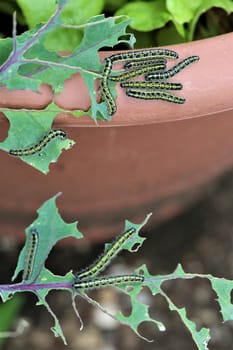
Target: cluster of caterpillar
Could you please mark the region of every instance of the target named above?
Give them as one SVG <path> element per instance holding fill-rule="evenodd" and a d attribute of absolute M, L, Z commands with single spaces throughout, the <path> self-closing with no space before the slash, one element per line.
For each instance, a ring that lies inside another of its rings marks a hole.
<path fill-rule="evenodd" d="M 143 283 L 144 279 L 143 275 L 136 274 L 104 277 L 97 277 L 108 265 L 117 255 L 123 248 L 124 243 L 136 232 L 136 228 L 130 228 L 117 237 L 112 243 L 108 245 L 104 251 L 95 262 L 81 271 L 76 274 L 74 284 L 73 282 L 73 287 L 78 290 L 99 288 L 107 286 L 129 285 L 136 283 Z M 35 259 L 36 254 L 39 241 L 39 235 L 37 230 L 38 229 L 34 228 L 30 230 L 27 243 L 25 255 L 25 260 L 23 274 L 23 282 L 28 281 L 31 277 L 34 265 Z"/>
<path fill-rule="evenodd" d="M 127 285 L 136 283 L 143 283 L 144 279 L 144 275 L 138 275 L 134 274 L 130 275 L 112 276 L 106 277 L 97 277 L 108 265 L 117 255 L 123 248 L 124 243 L 136 232 L 135 228 L 130 228 L 118 237 L 110 244 L 109 244 L 105 250 L 96 261 L 89 266 L 83 270 L 76 274 L 74 284 L 73 283 L 74 288 L 78 290 L 83 289 L 88 289 L 99 288 L 107 286 Z"/>
<path fill-rule="evenodd" d="M 120 82 L 120 86 L 126 89 L 126 96 L 148 100 L 157 99 L 175 103 L 183 104 L 185 99 L 163 91 L 164 90 L 181 90 L 183 86 L 179 83 L 173 83 L 165 81 L 164 80 L 172 77 L 190 64 L 199 60 L 199 56 L 191 56 L 183 60 L 170 69 L 166 70 L 167 59 L 178 59 L 178 54 L 174 51 L 166 49 L 147 49 L 149 50 L 133 51 L 115 54 L 105 58 L 104 63 L 103 76 L 100 83 L 100 92 L 102 100 L 106 101 L 109 116 L 113 115 L 117 111 L 116 103 L 111 93 L 108 83 L 109 81 Z M 125 72 L 118 75 L 111 75 L 112 67 L 115 63 L 119 64 L 125 62 L 124 66 Z M 145 75 L 145 81 L 128 80 L 141 75 Z"/>

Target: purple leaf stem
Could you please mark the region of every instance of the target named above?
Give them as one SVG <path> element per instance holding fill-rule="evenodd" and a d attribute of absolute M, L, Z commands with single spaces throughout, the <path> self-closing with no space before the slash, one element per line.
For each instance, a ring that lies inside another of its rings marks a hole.
<path fill-rule="evenodd" d="M 0 66 L 0 73 L 1 73 L 6 70 L 13 64 L 17 62 L 18 58 L 21 54 L 29 49 L 39 38 L 47 29 L 48 27 L 54 23 L 62 10 L 68 1 L 69 0 L 65 0 L 63 4 L 58 5 L 57 9 L 53 15 L 51 17 L 48 22 L 45 23 L 36 33 L 21 49 L 17 51 L 16 48 L 16 26 L 14 23 L 14 16 L 13 19 L 13 49 L 7 60 Z"/>
<path fill-rule="evenodd" d="M 13 28 L 12 32 L 13 42 L 13 47 L 12 54 L 14 55 L 16 51 L 17 47 L 17 42 L 16 37 L 17 31 L 17 27 L 16 12 L 14 12 L 13 15 Z"/>
<path fill-rule="evenodd" d="M 68 282 L 52 283 L 34 283 L 36 282 L 28 283 L 24 283 L 10 284 L 0 285 L 0 294 L 1 292 L 2 291 L 14 292 L 21 291 L 34 291 L 44 289 L 72 289 L 73 283 L 73 281 L 66 281 Z M 148 282 L 148 283 L 162 280 L 164 282 L 170 280 L 182 278 L 180 279 L 191 279 L 195 277 L 205 277 L 205 276 L 198 274 L 193 274 L 186 276 L 179 276 L 172 274 L 168 274 L 170 275 L 163 275 L 163 276 L 146 278 L 145 277 L 144 282 Z"/>
<path fill-rule="evenodd" d="M 0 293 L 4 291 L 10 292 L 25 291 L 34 291 L 44 289 L 72 289 L 73 282 L 64 282 L 62 283 L 41 283 L 43 284 L 37 283 L 31 283 L 25 284 L 27 283 L 8 284 L 4 285 L 0 285 Z"/>

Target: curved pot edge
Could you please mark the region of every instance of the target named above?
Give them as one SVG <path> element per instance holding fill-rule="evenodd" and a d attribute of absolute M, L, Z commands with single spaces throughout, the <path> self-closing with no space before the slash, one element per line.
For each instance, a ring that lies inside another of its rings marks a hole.
<path fill-rule="evenodd" d="M 233 109 L 233 103 L 231 92 L 233 89 L 233 76 L 228 76 L 232 66 L 231 58 L 233 55 L 233 33 L 229 33 L 222 35 L 197 41 L 169 46 L 167 48 L 177 51 L 181 59 L 195 54 L 200 56 L 200 61 L 190 65 L 174 77 L 172 81 L 183 83 L 183 90 L 176 94 L 185 97 L 186 101 L 184 105 L 180 105 L 158 100 L 148 101 L 136 99 L 126 96 L 122 88 L 117 85 L 117 111 L 112 121 L 95 123 L 94 120 L 87 116 L 78 118 L 62 113 L 56 117 L 56 124 L 81 127 L 110 126 L 141 125 L 165 122 L 207 116 L 205 115 L 216 114 Z M 1 100 L 0 107 L 5 108 L 21 108 L 40 109 L 45 107 L 51 100 L 53 96 L 51 88 L 43 84 L 40 88 L 40 94 L 29 91 L 8 91 L 2 87 L 0 91 Z M 88 92 L 83 81 L 77 73 L 65 82 L 64 91 L 55 98 L 56 103 L 66 109 L 79 109 L 88 110 L 90 103 Z M 99 53 L 101 58 L 113 53 L 113 51 Z M 0 121 L 6 120 L 4 116 L 0 115 Z"/>

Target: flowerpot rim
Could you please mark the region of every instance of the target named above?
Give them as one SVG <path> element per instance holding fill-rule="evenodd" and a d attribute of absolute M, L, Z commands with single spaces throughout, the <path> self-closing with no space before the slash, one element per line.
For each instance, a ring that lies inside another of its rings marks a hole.
<path fill-rule="evenodd" d="M 200 60 L 191 64 L 168 81 L 182 83 L 183 87 L 181 91 L 174 92 L 174 95 L 180 96 L 186 99 L 185 104 L 177 104 L 164 101 L 155 100 L 147 101 L 126 96 L 125 92 L 117 83 L 117 111 L 112 117 L 112 121 L 95 123 L 93 119 L 88 116 L 84 116 L 77 118 L 67 113 L 62 113 L 57 116 L 55 122 L 56 126 L 91 127 L 100 127 L 142 125 L 175 121 L 212 115 L 217 115 L 233 109 L 233 101 L 232 97 L 233 85 L 233 75 L 228 73 L 232 70 L 233 45 L 233 33 L 228 33 L 214 37 L 186 43 L 166 46 L 166 48 L 176 51 L 180 56 L 176 63 L 168 61 L 173 65 L 185 58 L 194 55 L 198 55 Z M 53 97 L 53 93 L 49 86 L 43 85 L 40 88 L 40 94 L 29 91 L 8 91 L 4 88 L 0 88 L 0 108 L 24 108 L 39 109 L 43 108 L 50 102 Z M 55 97 L 55 102 L 61 107 L 65 109 L 77 109 L 88 110 L 90 107 L 90 99 L 86 88 L 84 82 L 78 73 L 69 78 L 65 83 L 63 92 L 59 95 Z M 119 51 L 100 52 L 100 60 L 103 61 L 103 58 Z M 4 116 L 0 114 L 0 121 L 7 121 Z M 30 100 L 31 105 L 27 106 Z"/>

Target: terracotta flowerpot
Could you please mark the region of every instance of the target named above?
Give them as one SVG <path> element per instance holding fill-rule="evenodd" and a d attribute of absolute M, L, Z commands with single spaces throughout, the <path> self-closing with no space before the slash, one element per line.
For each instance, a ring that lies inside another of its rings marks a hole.
<path fill-rule="evenodd" d="M 191 65 L 175 76 L 172 80 L 183 83 L 183 90 L 175 94 L 185 97 L 186 102 L 183 106 L 162 101 L 144 101 L 127 97 L 121 88 L 117 86 L 117 111 L 112 122 L 100 123 L 96 125 L 88 116 L 78 119 L 63 114 L 56 118 L 55 126 L 63 128 L 78 143 L 70 151 L 64 152 L 57 163 L 52 165 L 50 173 L 46 176 L 25 164 L 19 159 L 10 156 L 4 152 L 0 153 L 1 170 L 0 174 L 1 182 L 0 210 L 1 220 L 1 233 L 22 237 L 25 228 L 36 217 L 36 209 L 47 199 L 59 191 L 64 192 L 58 201 L 59 208 L 66 220 L 79 220 L 79 228 L 89 239 L 98 240 L 109 239 L 123 229 L 123 223 L 126 218 L 132 221 L 142 220 L 147 212 L 155 212 L 148 225 L 148 229 L 157 221 L 173 215 L 190 202 L 202 194 L 205 185 L 214 177 L 233 165 L 233 100 L 232 96 L 233 86 L 232 64 L 233 50 L 233 33 L 209 39 L 172 46 L 182 59 L 191 55 L 200 55 L 200 61 Z M 40 95 L 30 92 L 21 91 L 13 92 L 0 91 L 0 106 L 35 108 L 41 108 L 51 100 L 52 92 L 48 87 L 44 86 Z M 81 77 L 77 73 L 65 83 L 65 88 L 62 94 L 56 98 L 57 104 L 66 108 L 77 108 L 88 109 L 90 102 L 87 91 Z M 2 140 L 7 134 L 8 125 L 5 118 L 1 115 L 1 130 Z M 107 55 L 111 53 L 102 53 L 102 57 Z"/>

